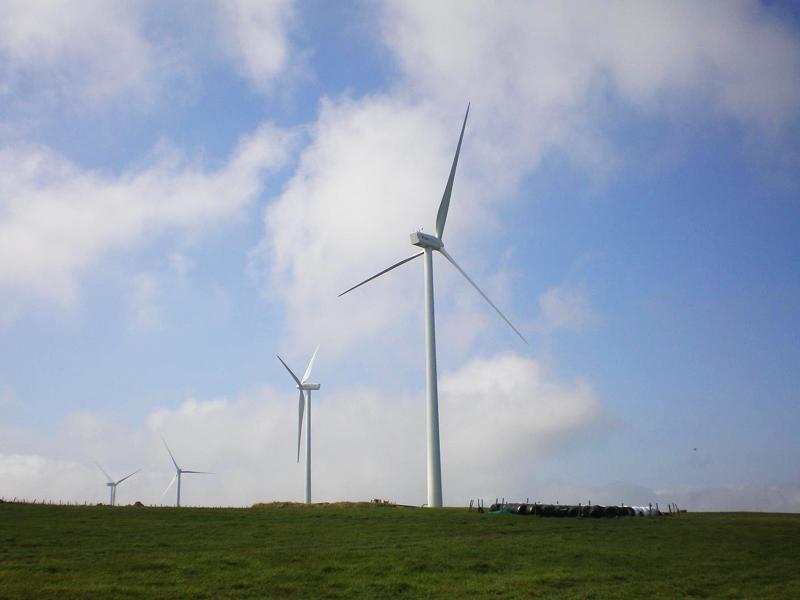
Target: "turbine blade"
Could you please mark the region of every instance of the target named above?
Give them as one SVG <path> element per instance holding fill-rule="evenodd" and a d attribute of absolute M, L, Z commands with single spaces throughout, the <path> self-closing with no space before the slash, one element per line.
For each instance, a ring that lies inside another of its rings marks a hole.
<path fill-rule="evenodd" d="M 141 469 L 139 469 L 135 471 L 119 480 L 114 484 L 117 485 L 122 482 L 131 477 L 137 473 L 141 471 Z"/>
<path fill-rule="evenodd" d="M 164 444 L 169 454 L 176 469 L 180 470 L 180 468 L 177 463 L 168 446 L 162 435 L 161 437 L 162 441 Z"/>
<path fill-rule="evenodd" d="M 297 384 L 298 385 L 302 385 L 300 380 L 298 378 L 291 370 L 288 366 L 281 358 L 279 355 L 276 355 L 279 360 L 283 365 Z"/>
<path fill-rule="evenodd" d="M 99 464 L 100 463 L 95 462 L 96 465 L 106 477 L 109 483 L 114 483 L 113 479 L 110 476 Z"/>
<path fill-rule="evenodd" d="M 372 276 L 358 284 L 339 294 L 338 298 L 357 288 L 382 275 L 393 269 L 402 265 L 424 254 L 424 250 L 402 260 Z"/>
<path fill-rule="evenodd" d="M 319 344 L 315 350 L 313 354 L 305 372 L 302 379 L 302 383 L 306 383 L 309 380 L 319 348 Z"/>
<path fill-rule="evenodd" d="M 170 489 L 174 484 L 177 479 L 177 474 L 176 474 L 171 481 L 167 487 L 164 491 L 161 496 L 163 499 L 163 497 Z"/>
<path fill-rule="evenodd" d="M 457 167 L 458 160 L 462 143 L 465 127 L 469 113 L 470 105 L 468 104 L 455 154 L 447 183 L 437 214 L 436 225 L 437 236 L 441 241 L 449 208 L 452 190 Z"/>
<path fill-rule="evenodd" d="M 212 472 L 195 471 L 191 470 L 182 470 L 182 473 L 203 474 L 216 474 Z"/>
<path fill-rule="evenodd" d="M 297 456 L 297 461 L 299 464 L 301 441 L 305 399 L 304 394 L 301 389 L 300 391 L 298 402 L 298 433 Z"/>
<path fill-rule="evenodd" d="M 452 265 L 457 269 L 488 303 L 503 319 L 522 340 L 528 345 L 528 342 L 510 321 L 477 285 L 455 261 L 445 249 L 441 248 L 439 250 Z"/>

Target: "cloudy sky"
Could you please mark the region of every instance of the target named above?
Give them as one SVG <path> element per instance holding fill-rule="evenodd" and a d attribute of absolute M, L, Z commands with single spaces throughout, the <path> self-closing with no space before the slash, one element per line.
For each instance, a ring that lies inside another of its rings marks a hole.
<path fill-rule="evenodd" d="M 323 387 L 314 397 L 314 500 L 385 498 L 414 505 L 425 502 L 425 425 L 422 264 L 415 261 L 343 298 L 336 294 L 410 253 L 409 232 L 432 231 L 467 102 L 472 102 L 445 237 L 448 249 L 529 339 L 525 345 L 439 255 L 435 260 L 444 503 L 458 505 L 474 497 L 636 503 L 675 501 L 692 509 L 800 510 L 800 142 L 800 14 L 790 2 L 312 2 L 227 0 L 194 2 L 0 0 L 0 496 L 97 503 L 107 495 L 96 461 L 117 478 L 142 467 L 118 492 L 118 502 L 171 502 L 160 494 L 172 476 L 162 434 L 183 467 L 217 472 L 184 480 L 183 501 L 200 505 L 247 505 L 258 501 L 303 499 L 304 471 L 296 462 L 296 392 L 275 353 L 301 372 L 316 345 L 322 344 L 313 376 Z"/>

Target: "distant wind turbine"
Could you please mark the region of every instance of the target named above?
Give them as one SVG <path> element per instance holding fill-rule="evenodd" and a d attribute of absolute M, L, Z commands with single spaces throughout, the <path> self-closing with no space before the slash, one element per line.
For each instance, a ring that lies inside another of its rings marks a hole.
<path fill-rule="evenodd" d="M 177 463 L 166 442 L 162 436 L 162 441 L 164 444 L 176 469 L 176 474 L 162 494 L 162 498 L 167 493 L 172 486 L 177 480 L 176 507 L 180 507 L 181 495 L 181 478 L 182 474 L 214 474 L 210 472 L 197 471 L 181 469 Z"/>
<path fill-rule="evenodd" d="M 108 486 L 109 490 L 109 505 L 114 507 L 116 499 L 116 489 L 118 485 L 127 479 L 138 473 L 141 469 L 135 471 L 119 480 L 115 481 L 111 478 L 109 474 L 98 464 L 100 463 L 95 462 L 96 465 L 106 477 L 108 481 L 106 485 Z"/>
<path fill-rule="evenodd" d="M 374 279 L 425 254 L 424 269 L 427 406 L 427 505 L 431 507 L 442 507 L 442 493 L 438 406 L 438 395 L 435 336 L 433 269 L 432 254 L 434 250 L 442 254 L 475 289 L 526 344 L 527 341 L 508 319 L 457 263 L 445 249 L 442 240 L 460 151 L 469 110 L 468 105 L 450 172 L 436 218 L 436 236 L 416 231 L 410 235 L 412 244 L 423 249 L 419 252 L 398 262 L 339 294 L 340 297 Z"/>
<path fill-rule="evenodd" d="M 297 377 L 279 355 L 276 355 L 278 359 L 283 365 L 296 383 L 296 386 L 299 391 L 298 406 L 298 430 L 297 461 L 299 464 L 302 429 L 304 413 L 304 405 L 307 401 L 306 432 L 306 475 L 305 504 L 311 503 L 311 390 L 320 390 L 320 384 L 308 383 L 312 371 L 319 347 L 318 345 L 313 354 L 302 379 Z M 307 396 L 307 400 L 305 400 L 304 391 Z"/>

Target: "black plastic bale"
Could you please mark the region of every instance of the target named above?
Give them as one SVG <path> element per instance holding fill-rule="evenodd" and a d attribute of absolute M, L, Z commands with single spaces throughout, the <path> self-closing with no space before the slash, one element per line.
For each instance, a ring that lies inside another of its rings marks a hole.
<path fill-rule="evenodd" d="M 524 515 L 528 514 L 527 512 L 527 508 L 525 504 L 516 504 L 518 505 L 514 505 L 512 512 L 519 515 Z"/>
<path fill-rule="evenodd" d="M 541 513 L 540 511 L 541 516 L 546 517 L 551 517 L 553 516 L 555 512 L 555 508 L 553 505 L 547 504 L 548 505 L 543 505 L 540 507 Z"/>
<path fill-rule="evenodd" d="M 600 505 L 596 505 L 591 507 L 590 514 L 589 516 L 593 518 L 600 518 L 604 516 L 605 512 L 605 507 Z"/>
<path fill-rule="evenodd" d="M 612 518 L 617 517 L 618 515 L 618 510 L 616 506 L 608 506 L 605 510 L 605 517 Z"/>
<path fill-rule="evenodd" d="M 581 516 L 581 507 L 575 506 L 570 506 L 568 512 L 568 516 L 571 517 L 577 517 Z"/>

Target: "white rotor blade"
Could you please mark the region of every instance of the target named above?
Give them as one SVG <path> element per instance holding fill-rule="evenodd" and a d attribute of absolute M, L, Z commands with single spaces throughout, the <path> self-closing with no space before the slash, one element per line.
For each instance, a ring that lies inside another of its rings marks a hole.
<path fill-rule="evenodd" d="M 161 437 L 162 441 L 164 444 L 169 454 L 176 469 L 180 470 L 180 468 L 177 463 L 168 446 L 162 435 Z"/>
<path fill-rule="evenodd" d="M 140 471 L 142 470 L 140 468 L 132 473 L 124 477 L 116 482 L 115 485 L 117 485 L 129 478 L 131 477 Z"/>
<path fill-rule="evenodd" d="M 313 354 L 305 372 L 301 381 L 305 383 L 309 380 L 319 348 L 319 344 L 315 350 Z"/>
<path fill-rule="evenodd" d="M 338 298 L 357 288 L 382 275 L 393 269 L 406 263 L 424 254 L 424 250 L 398 262 L 363 281 L 339 294 Z"/>
<path fill-rule="evenodd" d="M 304 394 L 302 390 L 300 392 L 298 402 L 298 434 L 297 457 L 297 461 L 299 464 L 301 441 L 303 420 L 304 414 L 304 405 L 305 401 Z"/>
<path fill-rule="evenodd" d="M 212 472 L 207 472 L 188 470 L 182 470 L 181 472 L 184 474 L 188 473 L 197 474 L 216 474 Z"/>
<path fill-rule="evenodd" d="M 177 479 L 177 474 L 176 474 L 171 481 L 167 487 L 164 491 L 161 496 L 162 497 L 165 495 L 174 484 Z"/>
<path fill-rule="evenodd" d="M 437 236 L 441 241 L 443 234 L 444 228 L 448 212 L 453 185 L 455 176 L 466 123 L 469 112 L 470 106 L 469 103 L 467 109 L 464 119 L 456 151 L 447 183 L 437 214 L 436 225 Z"/>
<path fill-rule="evenodd" d="M 467 280 L 489 304 L 503 319 L 522 340 L 527 344 L 528 342 L 510 321 L 477 285 L 454 260 L 444 248 L 438 249 L 445 257 Z"/>
<path fill-rule="evenodd" d="M 276 355 L 278 359 L 283 365 L 297 384 L 297 386 L 302 385 L 300 380 L 298 378 L 291 370 L 288 366 L 281 358 L 279 355 Z"/>
<path fill-rule="evenodd" d="M 99 464 L 100 463 L 95 462 L 96 465 L 106 477 L 107 478 L 109 483 L 114 483 L 113 479 L 110 476 Z"/>

